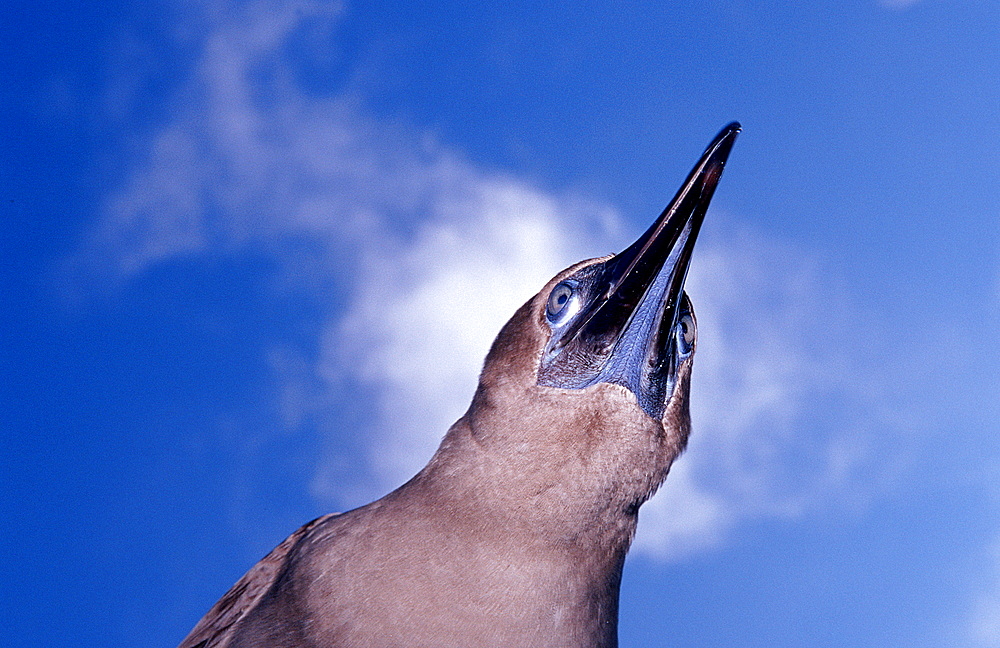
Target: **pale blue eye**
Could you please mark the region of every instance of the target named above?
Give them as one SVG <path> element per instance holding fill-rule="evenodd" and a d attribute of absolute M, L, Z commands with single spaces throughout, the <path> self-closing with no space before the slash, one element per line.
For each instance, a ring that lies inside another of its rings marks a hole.
<path fill-rule="evenodd" d="M 562 282 L 554 288 L 550 294 L 547 305 L 547 316 L 550 321 L 554 321 L 561 318 L 561 316 L 567 312 L 575 294 L 575 289 L 573 285 L 567 282 Z"/>
<path fill-rule="evenodd" d="M 686 355 L 692 351 L 696 338 L 696 325 L 693 316 L 689 313 L 682 313 L 678 320 L 675 330 L 677 348 L 679 355 Z"/>

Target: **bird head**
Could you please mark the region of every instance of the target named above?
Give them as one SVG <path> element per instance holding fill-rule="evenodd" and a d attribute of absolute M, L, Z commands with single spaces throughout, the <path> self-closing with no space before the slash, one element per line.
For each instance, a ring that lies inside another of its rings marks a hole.
<path fill-rule="evenodd" d="M 691 425 L 688 403 L 692 362 L 697 342 L 697 329 L 693 306 L 683 287 L 699 228 L 741 126 L 733 122 L 715 137 L 663 213 L 632 245 L 616 255 L 579 262 L 561 272 L 515 314 L 498 335 L 485 362 L 478 391 L 466 420 L 483 445 L 501 444 L 505 456 L 527 469 L 546 464 L 537 474 L 574 479 L 577 491 L 588 482 L 597 492 L 619 487 L 628 506 L 638 507 L 662 482 L 673 460 L 684 450 Z"/>

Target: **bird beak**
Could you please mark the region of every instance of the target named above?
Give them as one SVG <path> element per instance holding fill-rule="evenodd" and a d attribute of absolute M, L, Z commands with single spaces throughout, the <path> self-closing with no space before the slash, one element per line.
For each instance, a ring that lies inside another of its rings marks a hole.
<path fill-rule="evenodd" d="M 686 302 L 683 287 L 698 232 L 730 152 L 741 127 L 736 121 L 722 129 L 705 151 L 673 199 L 652 226 L 629 247 L 601 264 L 593 278 L 586 303 L 568 327 L 552 339 L 539 372 L 539 383 L 567 387 L 575 381 L 575 389 L 599 382 L 619 383 L 633 391 L 646 411 L 656 418 L 662 413 L 671 377 L 676 367 L 676 354 L 671 343 L 672 333 Z M 572 371 L 555 368 L 558 356 L 575 357 Z M 579 357 L 587 357 L 588 361 L 580 364 Z"/>

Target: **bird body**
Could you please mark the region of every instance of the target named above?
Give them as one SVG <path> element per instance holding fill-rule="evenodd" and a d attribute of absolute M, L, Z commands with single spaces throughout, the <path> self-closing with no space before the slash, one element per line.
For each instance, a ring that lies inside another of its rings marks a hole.
<path fill-rule="evenodd" d="M 325 516 L 303 526 L 247 573 L 208 613 L 179 648 L 270 648 L 540 646 L 573 648 L 617 646 L 618 592 L 624 560 L 635 530 L 639 506 L 654 493 L 685 446 L 690 428 L 688 401 L 694 338 L 693 313 L 682 287 L 693 240 L 739 125 L 732 125 L 720 135 L 668 209 L 641 239 L 619 255 L 581 262 L 561 272 L 516 312 L 492 343 L 470 408 L 448 431 L 430 462 L 411 480 L 379 500 L 345 513 Z"/>

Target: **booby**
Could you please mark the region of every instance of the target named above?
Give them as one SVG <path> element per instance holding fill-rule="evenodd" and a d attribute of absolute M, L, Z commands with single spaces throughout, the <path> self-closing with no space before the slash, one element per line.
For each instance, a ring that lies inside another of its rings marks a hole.
<path fill-rule="evenodd" d="M 686 444 L 690 428 L 688 397 L 696 334 L 694 310 L 683 287 L 697 233 L 740 127 L 735 121 L 718 133 L 664 212 L 637 241 L 617 255 L 579 262 L 556 275 L 506 323 L 490 348 L 470 408 L 447 432 L 429 463 L 407 483 L 375 502 L 341 514 L 325 515 L 301 527 L 242 577 L 198 623 L 178 648 L 411 648 L 526 647 L 603 648 L 617 646 L 618 597 L 623 563 L 635 530 L 639 507 L 657 490 Z"/>

